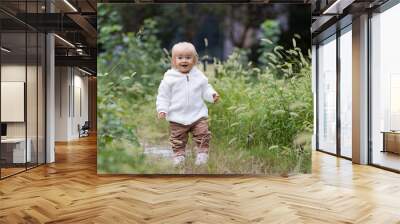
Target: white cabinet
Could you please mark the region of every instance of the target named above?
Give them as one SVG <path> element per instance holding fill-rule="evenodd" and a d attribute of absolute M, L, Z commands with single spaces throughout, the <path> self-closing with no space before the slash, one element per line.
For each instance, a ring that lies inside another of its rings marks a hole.
<path fill-rule="evenodd" d="M 25 138 L 8 138 L 6 139 L 2 139 L 1 142 L 2 145 L 7 145 L 7 147 L 11 147 L 12 149 L 12 163 L 20 163 L 31 162 L 32 152 L 31 154 L 32 142 L 30 138 L 27 139 L 27 149 L 25 152 Z M 27 159 L 26 161 L 24 160 Z"/>

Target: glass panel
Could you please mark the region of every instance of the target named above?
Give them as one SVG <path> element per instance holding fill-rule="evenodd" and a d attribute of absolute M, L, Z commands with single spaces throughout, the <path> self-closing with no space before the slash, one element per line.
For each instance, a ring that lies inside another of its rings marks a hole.
<path fill-rule="evenodd" d="M 2 132 L 1 149 L 1 155 L 2 177 L 8 176 L 15 173 L 25 170 L 26 161 L 30 162 L 31 154 L 28 143 L 28 152 L 26 149 L 26 133 L 25 110 L 26 73 L 26 33 L 7 33 L 3 32 L 1 35 L 1 43 L 3 48 L 8 50 L 1 50 L 1 118 L 3 133 Z"/>
<path fill-rule="evenodd" d="M 336 40 L 334 35 L 327 42 L 320 45 L 318 49 L 318 119 L 318 149 L 332 153 L 336 153 Z"/>
<path fill-rule="evenodd" d="M 38 85 L 38 163 L 41 164 L 45 163 L 45 68 L 45 56 L 46 58 L 45 49 L 45 34 L 39 34 L 38 57 Z"/>
<path fill-rule="evenodd" d="M 352 34 L 351 30 L 341 35 L 340 40 L 340 70 L 341 68 L 340 77 L 340 110 L 341 132 L 341 155 L 347 157 L 352 158 Z"/>
<path fill-rule="evenodd" d="M 27 99 L 26 98 L 27 108 L 27 142 L 29 146 L 31 152 L 30 156 L 31 156 L 30 160 L 27 164 L 28 169 L 37 165 L 37 160 L 38 155 L 37 148 L 37 134 L 38 130 L 37 117 L 37 97 L 37 82 L 38 66 L 37 68 L 38 60 L 38 35 L 36 30 L 27 29 L 27 34 L 27 95 L 26 93 Z M 28 16 L 27 19 L 31 23 L 36 24 L 38 19 L 37 15 L 32 17 L 32 14 L 36 14 L 39 10 L 37 1 L 33 1 L 31 2 L 27 2 L 27 7 L 26 11 Z"/>
<path fill-rule="evenodd" d="M 372 75 L 371 86 L 372 90 L 371 106 L 372 110 L 371 114 L 372 124 L 372 163 L 393 169 L 400 170 L 400 105 L 399 101 L 400 95 L 400 68 L 398 58 L 398 52 L 400 52 L 400 31 L 394 28 L 400 20 L 400 3 L 392 8 L 380 14 L 374 15 L 371 20 L 372 24 Z"/>
<path fill-rule="evenodd" d="M 28 168 L 32 167 L 37 165 L 37 156 L 38 158 L 37 149 L 37 134 L 38 130 L 37 119 L 37 96 L 37 77 L 38 69 L 37 65 L 38 61 L 38 48 L 37 50 L 38 42 L 38 36 L 36 32 L 28 32 L 27 34 L 28 42 L 27 40 L 28 45 L 27 47 L 28 51 L 27 76 L 27 109 L 27 141 L 31 150 L 30 159 L 28 163 Z"/>
<path fill-rule="evenodd" d="M 0 61 L 1 69 L 2 104 L 1 109 L 2 119 L 2 143 L 0 146 L 0 175 L 2 178 L 36 165 L 45 162 L 45 76 L 44 72 L 45 58 L 45 35 L 38 32 L 31 27 L 21 22 L 28 19 L 29 23 L 35 24 L 39 21 L 32 21 L 39 18 L 32 14 L 41 13 L 45 12 L 45 0 L 36 1 L 1 1 L 0 6 L 4 11 L 0 12 L 1 48 L 2 46 L 1 55 L 2 57 Z"/>

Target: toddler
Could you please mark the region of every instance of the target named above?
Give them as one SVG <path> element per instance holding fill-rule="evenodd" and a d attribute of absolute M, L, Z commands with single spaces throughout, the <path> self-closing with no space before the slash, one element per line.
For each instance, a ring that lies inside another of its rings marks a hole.
<path fill-rule="evenodd" d="M 192 133 L 193 139 L 196 144 L 196 150 L 197 154 L 195 164 L 200 165 L 207 163 L 208 158 L 209 142 L 211 137 L 211 133 L 208 129 L 208 110 L 204 100 L 214 103 L 218 101 L 219 97 L 218 93 L 208 84 L 208 80 L 204 74 L 195 66 L 198 61 L 198 56 L 195 48 L 191 43 L 185 42 L 181 42 L 174 45 L 172 49 L 172 68 L 165 73 L 158 90 L 156 105 L 159 119 L 164 119 L 168 120 L 170 124 L 170 141 L 174 154 L 174 166 L 182 164 L 185 160 L 185 149 L 188 139 L 188 134 Z"/>

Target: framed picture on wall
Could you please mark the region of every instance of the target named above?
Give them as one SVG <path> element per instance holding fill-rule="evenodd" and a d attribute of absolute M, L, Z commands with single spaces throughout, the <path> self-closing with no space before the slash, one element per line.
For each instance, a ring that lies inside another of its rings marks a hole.
<path fill-rule="evenodd" d="M 266 175 L 306 173 L 311 172 L 311 142 L 313 118 L 313 104 L 311 88 L 311 71 L 310 10 L 309 5 L 259 4 L 118 4 L 103 3 L 98 5 L 98 43 L 100 47 L 98 55 L 98 174 L 259 174 Z"/>
<path fill-rule="evenodd" d="M 1 84 L 1 122 L 24 122 L 24 117 L 25 109 L 24 111 L 25 91 L 25 82 L 10 82 L 2 81 Z"/>

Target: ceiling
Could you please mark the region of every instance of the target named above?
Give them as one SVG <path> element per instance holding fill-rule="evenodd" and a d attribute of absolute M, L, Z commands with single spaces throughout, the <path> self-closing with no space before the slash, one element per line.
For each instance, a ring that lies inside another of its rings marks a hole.
<path fill-rule="evenodd" d="M 312 25 L 311 30 L 313 38 L 313 43 L 317 43 L 335 33 L 337 29 L 341 29 L 348 25 L 352 23 L 352 18 L 359 16 L 360 14 L 372 11 L 387 2 L 389 0 L 313 0 L 312 9 L 313 16 L 312 21 Z"/>
<path fill-rule="evenodd" d="M 61 65 L 78 66 L 95 75 L 97 65 L 96 61 L 97 55 L 97 32 L 96 28 L 97 24 L 97 0 L 36 0 L 32 1 L 20 0 L 0 0 L 0 16 L 1 28 L 4 38 L 8 38 L 8 45 L 14 48 L 13 54 L 27 54 L 20 48 L 25 46 L 16 33 L 26 32 L 25 30 L 42 33 L 49 32 L 57 34 L 55 42 L 56 66 Z M 27 50 L 28 56 L 32 46 L 28 45 Z"/>
<path fill-rule="evenodd" d="M 56 65 L 70 65 L 79 66 L 96 74 L 97 42 L 97 2 L 102 3 L 186 3 L 245 3 L 274 4 L 278 3 L 283 4 L 309 4 L 311 7 L 313 18 L 312 32 L 314 37 L 319 34 L 336 21 L 342 18 L 344 14 L 327 15 L 325 11 L 339 0 L 191 0 L 99 0 L 36 0 L 32 1 L 22 0 L 0 0 L 0 19 L 2 32 L 17 33 L 23 31 L 27 28 L 32 31 L 47 32 L 55 32 L 58 36 L 55 40 Z M 364 10 L 369 7 L 382 4 L 388 0 L 340 0 L 342 2 L 346 2 L 341 10 L 347 10 L 346 13 L 354 13 Z M 28 55 L 30 51 L 28 46 Z"/>

